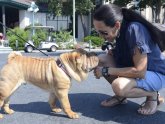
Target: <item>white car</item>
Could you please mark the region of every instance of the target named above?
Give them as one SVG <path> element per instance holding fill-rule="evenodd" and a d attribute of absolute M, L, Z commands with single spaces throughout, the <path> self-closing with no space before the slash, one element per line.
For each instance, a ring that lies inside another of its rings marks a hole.
<path fill-rule="evenodd" d="M 38 49 L 45 50 L 47 50 L 49 52 L 55 52 L 59 46 L 55 43 L 53 42 L 42 42 L 44 41 L 40 42 Z"/>
<path fill-rule="evenodd" d="M 55 52 L 58 48 L 59 46 L 54 42 L 41 41 L 38 47 L 37 48 L 37 49 L 42 50 L 47 50 L 49 52 Z M 35 51 L 35 47 L 33 41 L 29 40 L 26 44 L 25 42 L 25 49 L 24 50 L 25 52 L 29 52 L 29 53 L 33 51 L 34 49 Z"/>
<path fill-rule="evenodd" d="M 31 52 L 35 49 L 43 50 L 47 50 L 49 52 L 55 52 L 59 47 L 54 38 L 53 40 L 51 34 L 53 29 L 55 28 L 51 26 L 32 26 L 34 27 L 30 27 L 30 29 L 43 29 L 48 31 L 48 35 L 46 40 L 45 41 L 41 41 L 39 44 L 39 46 L 35 46 L 32 40 L 28 40 L 25 44 L 24 47 L 24 51 L 27 52 Z"/>
<path fill-rule="evenodd" d="M 94 49 L 93 48 L 95 47 L 93 45 L 85 42 L 84 44 L 83 42 L 83 47 L 88 48 Z"/>

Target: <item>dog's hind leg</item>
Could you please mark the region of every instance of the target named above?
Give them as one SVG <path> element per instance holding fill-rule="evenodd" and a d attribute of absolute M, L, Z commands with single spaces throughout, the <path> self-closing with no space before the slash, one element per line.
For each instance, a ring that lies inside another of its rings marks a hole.
<path fill-rule="evenodd" d="M 4 105 L 3 103 L 2 109 L 3 109 L 5 113 L 9 114 L 13 114 L 14 113 L 14 109 L 13 111 L 9 106 L 9 98 L 11 97 L 8 97 L 8 98 L 4 100 Z"/>
<path fill-rule="evenodd" d="M 12 95 L 18 88 L 22 83 L 24 81 L 15 81 L 18 82 L 18 84 L 17 82 L 15 86 L 11 88 L 11 92 L 9 93 L 8 93 L 7 97 L 5 97 L 3 106 L 2 107 L 2 108 L 6 114 L 13 114 L 14 113 L 14 109 L 13 111 L 9 106 L 9 100 Z"/>
<path fill-rule="evenodd" d="M 1 109 L 4 103 L 4 100 L 1 99 L 1 93 L 0 95 L 0 107 Z M 0 113 L 0 119 L 4 118 L 3 117 L 2 113 L 1 115 Z"/>
<path fill-rule="evenodd" d="M 4 93 L 0 93 L 0 103 L 1 111 L 2 109 L 5 113 L 9 114 L 12 114 L 14 111 L 13 110 L 9 108 L 9 97 L 10 97 L 8 93 L 2 92 Z M 3 115 L 0 114 L 0 118 L 3 118 Z M 5 89 L 5 88 L 4 87 L 4 89 Z M 8 97 L 7 98 L 7 96 L 8 96 Z"/>
<path fill-rule="evenodd" d="M 13 114 L 14 112 L 9 106 L 9 100 L 11 96 L 21 84 L 22 83 L 17 80 L 14 81 L 19 83 L 15 83 L 11 85 L 9 85 L 11 81 L 6 79 L 4 84 L 2 83 L 4 82 L 0 82 L 1 85 L 0 90 L 1 88 L 0 92 L 1 96 L 0 98 L 4 99 L 3 100 L 3 103 L 1 107 L 3 111 L 7 114 Z"/>
<path fill-rule="evenodd" d="M 50 93 L 49 100 L 49 104 L 51 108 L 52 111 L 58 113 L 56 112 L 61 112 L 62 110 L 62 109 L 56 106 L 56 103 L 57 99 L 54 93 Z"/>
<path fill-rule="evenodd" d="M 9 108 L 9 98 L 12 94 L 21 84 L 19 80 L 21 80 L 22 79 L 19 72 L 21 70 L 18 70 L 16 64 L 15 66 L 15 62 L 14 64 L 8 64 L 4 66 L 0 73 L 0 106 L 3 111 L 4 109 L 4 112 L 8 114 L 12 114 L 14 111 Z"/>

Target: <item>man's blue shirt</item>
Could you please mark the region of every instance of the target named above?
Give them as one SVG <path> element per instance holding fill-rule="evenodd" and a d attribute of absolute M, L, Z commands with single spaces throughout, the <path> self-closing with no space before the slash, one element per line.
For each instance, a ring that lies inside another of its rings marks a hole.
<path fill-rule="evenodd" d="M 118 67 L 129 67 L 134 66 L 133 61 L 133 57 L 135 48 L 138 47 L 140 50 L 142 54 L 147 54 L 148 60 L 147 66 L 147 70 L 157 72 L 164 74 L 165 74 L 165 58 L 162 54 L 159 47 L 158 46 L 154 41 L 152 41 L 150 34 L 146 27 L 142 24 L 138 22 L 131 22 L 129 23 L 124 21 L 122 24 L 120 32 L 120 36 L 117 38 L 116 39 L 116 46 L 113 53 L 114 54 L 114 58 Z"/>

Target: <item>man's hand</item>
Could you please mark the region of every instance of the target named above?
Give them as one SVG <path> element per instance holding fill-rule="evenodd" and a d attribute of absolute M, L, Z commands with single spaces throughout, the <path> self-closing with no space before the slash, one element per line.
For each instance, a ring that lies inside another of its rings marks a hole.
<path fill-rule="evenodd" d="M 104 67 L 96 67 L 94 70 L 94 74 L 96 78 L 97 79 L 101 79 L 99 78 L 103 76 L 102 73 L 102 68 Z"/>
<path fill-rule="evenodd" d="M 113 54 L 112 50 L 108 50 L 107 54 L 112 56 Z"/>

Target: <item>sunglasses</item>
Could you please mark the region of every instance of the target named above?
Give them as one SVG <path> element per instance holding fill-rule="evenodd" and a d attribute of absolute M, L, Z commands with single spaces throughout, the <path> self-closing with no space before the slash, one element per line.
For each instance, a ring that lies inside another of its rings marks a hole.
<path fill-rule="evenodd" d="M 101 35 L 105 35 L 104 36 L 108 35 L 108 32 L 99 30 L 100 31 L 96 31 Z"/>

